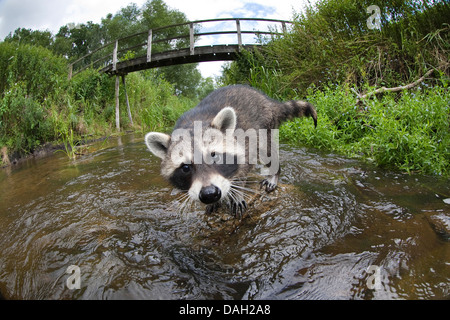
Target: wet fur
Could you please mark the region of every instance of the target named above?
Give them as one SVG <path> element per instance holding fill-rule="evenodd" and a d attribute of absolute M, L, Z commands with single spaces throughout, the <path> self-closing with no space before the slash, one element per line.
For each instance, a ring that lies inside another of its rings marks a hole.
<path fill-rule="evenodd" d="M 282 122 L 296 117 L 311 116 L 314 120 L 315 125 L 317 125 L 317 115 L 315 109 L 310 103 L 302 101 L 289 101 L 284 103 L 271 99 L 261 92 L 249 86 L 237 85 L 220 88 L 214 91 L 203 100 L 194 108 L 188 111 L 180 117 L 176 124 L 174 129 L 181 128 L 189 128 L 193 126 L 193 121 L 201 120 L 206 123 L 210 123 L 218 112 L 225 107 L 230 106 L 235 110 L 237 117 L 237 123 L 236 128 L 242 128 L 244 131 L 251 128 L 256 129 L 277 129 Z"/>
<path fill-rule="evenodd" d="M 194 121 L 202 121 L 204 131 L 210 127 L 221 130 L 231 126 L 245 131 L 249 129 L 273 129 L 277 129 L 282 122 L 296 117 L 311 116 L 317 126 L 317 114 L 314 108 L 310 103 L 302 101 L 289 101 L 284 103 L 271 99 L 259 91 L 247 86 L 235 85 L 217 89 L 209 95 L 194 108 L 183 114 L 178 120 L 174 129 L 187 129 L 193 131 L 194 127 Z M 247 163 L 236 165 L 212 165 L 203 164 L 193 167 L 197 184 L 210 183 L 211 179 L 221 179 L 225 176 L 228 181 L 220 181 L 227 187 L 225 201 L 228 205 L 233 215 L 242 216 L 243 212 L 247 209 L 246 196 L 251 190 L 245 186 L 245 179 L 253 166 Z M 182 196 L 183 200 L 182 206 L 184 210 L 192 200 L 198 200 L 197 192 L 201 185 L 191 188 L 194 181 L 184 178 L 179 169 L 182 162 L 175 164 L 169 156 L 176 146 L 176 143 L 171 143 L 170 136 L 159 133 L 149 133 L 146 137 L 147 146 L 156 155 L 162 159 L 161 167 L 163 176 L 175 186 L 188 192 L 189 196 Z M 268 177 L 261 182 L 261 186 L 268 192 L 274 191 L 278 183 L 279 171 L 275 174 Z M 218 115 L 228 107 L 234 110 L 233 118 L 228 114 L 220 119 L 226 122 L 218 124 L 214 122 L 218 120 Z M 207 205 L 206 210 L 207 214 L 214 211 L 222 201 Z M 245 143 L 246 158 L 248 161 L 248 143 Z M 186 145 L 181 147 L 193 150 L 193 146 Z M 269 147 L 271 142 L 268 138 Z"/>

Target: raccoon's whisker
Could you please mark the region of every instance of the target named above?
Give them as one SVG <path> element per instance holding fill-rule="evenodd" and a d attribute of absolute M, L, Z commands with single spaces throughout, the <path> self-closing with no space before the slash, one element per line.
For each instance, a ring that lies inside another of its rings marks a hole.
<path fill-rule="evenodd" d="M 232 203 L 236 203 L 237 201 L 236 197 L 235 196 L 232 191 L 231 189 L 228 195 L 229 195 L 229 198 L 227 199 L 229 204 L 230 204 L 231 207 Z"/>
<path fill-rule="evenodd" d="M 186 193 L 184 193 L 180 196 L 179 196 L 177 200 L 182 202 L 189 197 L 189 195 L 186 191 Z"/>
<path fill-rule="evenodd" d="M 190 206 L 190 202 L 189 199 L 186 199 L 186 200 L 183 204 L 179 211 L 179 215 L 184 216 L 185 216 L 187 208 L 191 207 Z"/>
<path fill-rule="evenodd" d="M 247 184 L 256 183 L 256 181 L 238 180 L 232 180 L 231 183 L 231 185 L 245 187 Z"/>
<path fill-rule="evenodd" d="M 230 204 L 231 206 L 233 203 L 237 203 L 241 202 L 240 198 L 241 199 L 243 198 L 241 193 L 237 190 L 233 189 L 230 189 L 229 195 L 231 199 Z"/>
<path fill-rule="evenodd" d="M 180 215 L 185 216 L 187 216 L 187 212 L 192 206 L 193 202 L 191 198 L 187 198 L 185 202 L 184 203 L 183 207 L 181 208 Z"/>
<path fill-rule="evenodd" d="M 246 200 L 251 200 L 251 196 L 245 192 L 247 190 L 245 190 L 246 188 L 234 186 L 232 186 L 230 190 L 230 193 L 233 193 L 235 196 L 235 198 L 240 198 Z M 243 189 L 243 191 L 242 191 L 238 189 Z M 251 190 L 250 188 L 249 190 Z"/>
<path fill-rule="evenodd" d="M 177 198 L 177 201 L 181 204 L 179 205 L 183 205 L 188 198 L 189 198 L 189 194 L 187 193 L 185 193 L 183 194 Z"/>
<path fill-rule="evenodd" d="M 231 190 L 237 194 L 242 198 L 247 201 L 250 201 L 252 197 L 251 198 L 251 193 L 257 193 L 257 191 L 246 187 L 233 184 L 231 186 Z"/>
<path fill-rule="evenodd" d="M 184 193 L 182 194 L 177 196 L 174 202 L 172 202 L 168 209 L 178 211 L 179 209 L 179 204 L 183 202 L 186 197 L 186 193 Z"/>
<path fill-rule="evenodd" d="M 237 185 L 233 185 L 232 183 L 231 188 L 232 188 L 250 192 L 253 193 L 260 193 L 258 192 L 260 191 L 256 190 L 242 186 Z"/>
<path fill-rule="evenodd" d="M 183 215 L 184 215 L 186 209 L 191 207 L 192 203 L 192 199 L 189 194 L 189 193 L 186 192 L 186 193 L 179 197 L 179 199 L 181 202 L 180 206 L 178 208 L 178 214 Z"/>
<path fill-rule="evenodd" d="M 236 178 L 237 179 L 233 179 L 232 182 L 237 183 L 245 184 L 246 183 L 250 181 L 246 179 Z"/>
<path fill-rule="evenodd" d="M 242 185 L 251 184 L 255 184 L 260 183 L 260 181 L 248 180 L 232 180 L 232 183 Z"/>
<path fill-rule="evenodd" d="M 188 200 L 188 198 L 187 198 L 185 199 L 184 199 L 180 205 L 179 205 L 177 209 L 177 213 L 180 215 L 182 215 L 185 207 Z"/>

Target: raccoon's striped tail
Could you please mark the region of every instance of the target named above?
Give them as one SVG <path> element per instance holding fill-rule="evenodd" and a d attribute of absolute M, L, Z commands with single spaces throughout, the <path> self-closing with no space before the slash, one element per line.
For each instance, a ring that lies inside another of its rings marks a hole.
<path fill-rule="evenodd" d="M 303 101 L 297 100 L 294 100 L 283 103 L 281 110 L 281 121 L 285 121 L 297 117 L 304 117 L 309 116 L 313 118 L 315 127 L 317 127 L 317 113 L 314 107 L 311 103 Z"/>

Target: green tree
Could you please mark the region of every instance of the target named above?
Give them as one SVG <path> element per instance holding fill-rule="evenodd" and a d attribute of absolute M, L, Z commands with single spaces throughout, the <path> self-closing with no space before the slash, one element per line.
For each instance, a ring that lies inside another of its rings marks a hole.
<path fill-rule="evenodd" d="M 53 45 L 54 40 L 51 32 L 47 30 L 45 31 L 34 30 L 23 28 L 17 28 L 13 33 L 9 33 L 9 35 L 5 37 L 5 42 L 17 42 L 21 44 L 27 44 L 37 46 L 41 46 L 45 48 L 50 49 Z"/>
<path fill-rule="evenodd" d="M 159 27 L 177 24 L 182 24 L 189 21 L 184 13 L 172 8 L 168 7 L 164 1 L 160 0 L 150 0 L 144 5 L 142 11 L 142 25 L 144 30 L 154 29 Z M 189 64 L 176 66 L 164 67 L 158 69 L 158 74 L 162 75 L 166 80 L 173 84 L 177 92 L 189 97 L 196 96 L 196 88 L 200 85 L 201 75 L 197 68 L 198 64 Z M 174 37 L 182 35 L 189 35 L 189 25 L 178 26 L 161 30 L 154 33 L 154 40 L 160 40 Z M 176 49 L 189 47 L 189 38 L 172 41 L 168 41 L 156 43 L 152 46 L 152 50 L 161 51 Z"/>
<path fill-rule="evenodd" d="M 141 10 L 133 3 L 124 8 L 120 10 L 114 15 L 110 13 L 106 17 L 102 19 L 101 23 L 101 27 L 104 34 L 105 39 L 105 43 L 133 34 L 137 33 L 144 30 L 141 20 Z"/>
<path fill-rule="evenodd" d="M 185 14 L 175 9 L 170 8 L 161 0 L 151 0 L 144 5 L 142 11 L 142 24 L 145 30 L 153 29 L 164 26 L 186 23 L 188 20 Z M 189 35 L 189 27 L 187 24 L 182 26 L 174 27 L 160 30 L 154 35 L 156 40 L 165 39 L 182 35 Z M 168 41 L 157 44 L 158 50 L 164 50 L 175 49 L 189 46 L 189 39 L 183 39 L 175 41 Z"/>
<path fill-rule="evenodd" d="M 61 27 L 56 35 L 52 35 L 50 31 L 34 31 L 30 29 L 19 28 L 4 40 L 11 42 L 17 42 L 21 44 L 39 45 L 49 49 L 72 62 L 92 52 L 98 48 L 117 39 L 120 39 L 120 49 L 131 48 L 145 42 L 147 38 L 146 31 L 170 25 L 188 23 L 186 15 L 178 10 L 171 8 L 162 0 L 149 0 L 141 8 L 133 3 L 121 9 L 115 14 L 110 13 L 98 24 L 91 21 L 81 24 L 70 23 Z M 177 66 L 159 68 L 156 73 L 174 85 L 177 93 L 190 97 L 197 97 L 197 89 L 201 80 L 201 75 L 197 68 L 198 64 L 190 64 Z M 189 25 L 184 25 L 175 27 L 162 29 L 154 33 L 154 41 L 166 39 L 183 35 L 189 35 Z M 189 37 L 183 39 L 162 41 L 152 44 L 153 52 L 170 50 L 189 47 Z M 142 56 L 146 55 L 146 47 L 133 48 L 130 52 L 123 51 L 119 53 L 119 59 Z M 95 57 L 90 57 L 88 63 L 105 55 L 105 52 L 97 52 Z M 142 36 L 121 39 L 141 32 Z"/>
<path fill-rule="evenodd" d="M 74 60 L 83 56 L 91 52 L 105 43 L 105 37 L 100 25 L 90 21 L 84 24 L 80 24 L 76 25 L 72 23 L 61 27 L 55 38 L 55 43 L 53 47 L 53 51 L 58 54 L 64 56 L 70 60 Z"/>
<path fill-rule="evenodd" d="M 312 85 L 318 88 L 323 88 L 331 84 L 347 83 L 364 91 L 367 85 L 393 87 L 415 81 L 433 67 L 447 74 L 450 70 L 448 62 L 449 52 L 449 30 L 448 19 L 450 8 L 448 1 L 382 0 L 322 0 L 306 7 L 303 13 L 295 16 L 292 30 L 282 37 L 274 39 L 262 50 L 262 54 L 244 54 L 239 61 L 226 68 L 223 80 L 228 83 L 235 81 L 256 83 L 263 85 L 274 77 L 265 77 L 271 73 L 278 76 L 276 94 L 289 92 L 293 95 L 304 96 L 308 87 Z M 380 8 L 381 29 L 372 29 L 366 24 L 371 14 L 366 11 L 371 4 Z"/>

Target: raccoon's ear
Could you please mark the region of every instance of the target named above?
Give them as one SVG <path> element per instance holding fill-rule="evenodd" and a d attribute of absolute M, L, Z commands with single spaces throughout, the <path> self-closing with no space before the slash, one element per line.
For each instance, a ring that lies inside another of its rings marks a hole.
<path fill-rule="evenodd" d="M 164 159 L 166 156 L 168 149 L 169 144 L 171 139 L 169 135 L 161 133 L 155 132 L 151 132 L 146 134 L 145 138 L 145 142 L 149 150 L 156 156 L 162 159 Z"/>
<path fill-rule="evenodd" d="M 224 132 L 228 129 L 232 129 L 233 130 L 236 128 L 237 120 L 236 114 L 234 109 L 231 107 L 225 107 L 219 112 L 213 120 L 211 124 L 211 127 L 213 127 Z"/>

